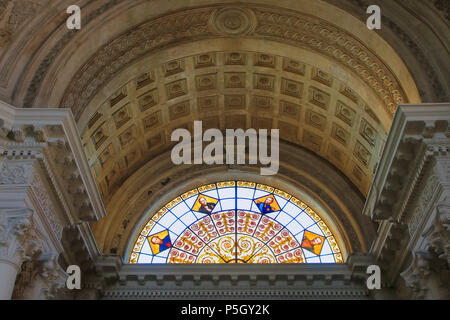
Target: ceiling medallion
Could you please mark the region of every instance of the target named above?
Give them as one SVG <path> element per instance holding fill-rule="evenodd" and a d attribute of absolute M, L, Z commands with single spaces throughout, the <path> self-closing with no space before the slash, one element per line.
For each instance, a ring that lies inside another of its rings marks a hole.
<path fill-rule="evenodd" d="M 226 8 L 219 9 L 214 12 L 211 17 L 210 24 L 215 31 L 220 34 L 231 36 L 237 36 L 247 34 L 251 32 L 255 29 L 256 23 L 256 18 L 253 13 L 250 9 L 243 8 L 229 7 L 224 7 Z"/>

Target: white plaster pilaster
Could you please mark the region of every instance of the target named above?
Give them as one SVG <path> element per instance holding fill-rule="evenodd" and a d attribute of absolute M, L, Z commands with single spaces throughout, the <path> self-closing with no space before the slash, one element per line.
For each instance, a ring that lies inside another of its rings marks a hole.
<path fill-rule="evenodd" d="M 450 163 L 450 104 L 400 105 L 395 116 L 382 158 L 378 167 L 363 213 L 380 222 L 378 235 L 371 248 L 371 253 L 382 266 L 387 286 L 394 286 L 402 279 L 411 290 L 410 297 L 420 299 L 433 298 L 431 299 L 448 298 L 449 266 L 448 262 L 449 236 Z"/>
<path fill-rule="evenodd" d="M 2 284 L 1 298 L 10 299 L 12 294 L 14 299 L 27 299 L 52 298 L 65 282 L 66 275 L 59 265 L 59 257 L 67 262 L 81 263 L 96 257 L 99 253 L 95 240 L 86 222 L 96 220 L 106 215 L 104 207 L 84 154 L 78 132 L 70 110 L 64 109 L 18 109 L 0 101 L 0 213 L 3 217 L 3 227 L 9 230 L 6 237 L 0 243 L 0 280 Z M 15 224 L 17 212 L 32 212 L 30 219 L 32 228 L 22 236 L 20 232 L 28 220 Z M 68 229 L 73 230 L 78 234 L 73 237 L 68 236 Z M 72 247 L 79 247 L 76 252 L 72 252 Z"/>

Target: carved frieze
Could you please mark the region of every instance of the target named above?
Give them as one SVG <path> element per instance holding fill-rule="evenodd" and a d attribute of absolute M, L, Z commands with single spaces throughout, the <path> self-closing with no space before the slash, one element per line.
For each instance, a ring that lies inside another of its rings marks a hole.
<path fill-rule="evenodd" d="M 419 224 L 423 218 L 424 214 L 429 210 L 429 206 L 438 186 L 439 182 L 439 177 L 435 174 L 431 173 L 428 177 L 423 180 L 425 180 L 425 184 L 419 196 L 415 202 L 414 210 L 413 210 L 409 219 L 409 229 L 411 235 L 416 231 Z"/>
<path fill-rule="evenodd" d="M 17 164 L 4 161 L 4 163 L 0 162 L 0 185 L 13 184 L 26 184 L 28 180 L 28 177 L 30 169 L 30 165 L 22 164 Z"/>
<path fill-rule="evenodd" d="M 57 239 L 61 239 L 62 233 L 63 228 L 65 224 L 61 221 L 61 217 L 59 217 L 57 212 L 54 207 L 53 201 L 50 199 L 50 195 L 52 192 L 44 183 L 42 180 L 43 178 L 38 173 L 34 172 L 31 178 L 30 183 L 44 213 L 45 217 L 51 228 L 54 234 Z"/>

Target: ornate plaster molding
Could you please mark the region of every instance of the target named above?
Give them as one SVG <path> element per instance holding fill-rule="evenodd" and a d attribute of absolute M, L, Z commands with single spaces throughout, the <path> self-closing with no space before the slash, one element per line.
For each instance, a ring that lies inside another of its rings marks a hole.
<path fill-rule="evenodd" d="M 325 292 L 322 288 L 318 289 L 293 289 L 268 286 L 269 287 L 253 289 L 251 288 L 239 289 L 197 289 L 193 290 L 169 289 L 158 289 L 154 290 L 136 289 L 127 289 L 108 290 L 103 293 L 102 299 L 108 300 L 139 299 L 154 299 L 158 300 L 173 299 L 188 299 L 192 300 L 217 299 L 234 299 L 238 300 L 247 299 L 262 299 L 266 300 L 280 299 L 284 300 L 303 299 L 347 299 L 364 300 L 369 299 L 369 295 L 366 289 L 362 288 L 327 288 Z"/>
<path fill-rule="evenodd" d="M 449 278 L 448 264 L 439 259 L 435 253 L 431 251 L 416 251 L 412 253 L 413 257 L 412 261 L 408 268 L 399 275 L 404 279 L 406 286 L 412 290 L 412 299 L 448 299 L 450 295 L 448 290 Z"/>
<path fill-rule="evenodd" d="M 18 275 L 15 285 L 13 295 L 13 299 L 35 299 L 38 294 L 40 298 L 49 299 L 54 299 L 58 296 L 59 292 L 65 288 L 65 283 L 67 278 L 67 274 L 63 270 L 57 261 L 57 255 L 51 254 L 44 254 L 26 261 L 22 264 L 21 271 Z"/>
<path fill-rule="evenodd" d="M 375 220 L 387 219 L 399 222 L 403 220 L 407 214 L 408 204 L 414 200 L 418 193 L 422 192 L 421 183 L 433 175 L 429 169 L 433 164 L 433 159 L 440 155 L 447 156 L 450 143 L 449 135 L 450 113 L 450 104 L 445 104 L 401 105 L 396 115 L 384 149 L 383 156 L 377 169 L 373 184 L 370 190 L 366 204 L 364 214 L 371 216 Z"/>
<path fill-rule="evenodd" d="M 247 37 L 279 41 L 306 48 L 324 54 L 351 69 L 366 83 L 371 87 L 385 104 L 386 111 L 393 114 L 397 104 L 408 102 L 405 94 L 397 80 L 388 67 L 366 47 L 354 37 L 332 25 L 313 17 L 270 7 L 256 7 L 248 5 L 241 7 L 206 7 L 187 10 L 169 15 L 144 23 L 112 41 L 97 52 L 74 76 L 64 95 L 60 105 L 71 108 L 77 120 L 86 106 L 102 85 L 126 66 L 154 50 L 172 45 L 180 41 L 189 41 L 245 33 Z"/>
<path fill-rule="evenodd" d="M 28 180 L 28 176 L 27 171 L 29 171 L 29 167 L 24 164 L 14 164 L 3 162 L 3 164 L 0 163 L 0 185 L 13 184 L 26 184 Z"/>
<path fill-rule="evenodd" d="M 38 160 L 49 180 L 53 189 L 66 213 L 65 218 L 71 223 L 76 223 L 82 220 L 94 220 L 106 215 L 104 207 L 84 154 L 75 124 L 70 111 L 59 109 L 18 109 L 0 102 L 0 112 L 4 126 L 11 132 L 20 132 L 8 137 L 0 138 L 0 149 L 2 153 L 0 157 L 0 185 L 13 184 L 29 184 L 34 187 L 36 194 L 41 202 L 48 203 L 48 197 L 38 190 L 43 186 L 39 182 L 40 178 L 35 175 L 31 177 L 33 162 Z"/>
<path fill-rule="evenodd" d="M 41 61 L 28 86 L 27 89 L 23 104 L 24 107 L 31 107 L 37 95 L 45 76 L 52 64 L 63 50 L 75 37 L 78 34 L 72 30 L 69 30 L 58 36 L 59 38 L 53 47 L 46 53 L 45 58 Z M 110 0 L 92 11 L 83 19 L 83 24 L 88 24 L 101 15 L 121 2 L 121 0 Z M 0 72 L 0 80 L 3 84 L 7 79 L 8 73 L 10 72 L 9 68 L 5 68 L 4 72 Z"/>
<path fill-rule="evenodd" d="M 55 14 L 55 8 L 47 6 L 33 16 L 27 16 L 28 28 L 21 28 L 21 31 L 13 35 L 10 48 L 8 48 L 8 56 L 2 69 L 0 77 L 4 87 L 8 86 L 8 80 L 13 78 L 12 73 L 17 70 L 17 62 L 22 55 L 23 50 L 26 50 L 32 41 L 41 37 L 47 39 L 49 35 L 40 33 L 32 29 L 37 21 L 37 15 L 41 19 L 45 19 L 48 23 L 59 24 L 59 27 L 54 30 L 50 37 L 56 40 L 49 46 L 38 43 L 39 50 L 33 52 L 35 57 L 42 57 L 41 61 L 36 61 L 36 65 L 25 78 L 29 79 L 15 87 L 16 94 L 20 95 L 20 101 L 27 96 L 23 105 L 30 107 L 36 104 L 35 100 L 43 86 L 44 79 L 64 50 L 76 39 L 77 33 L 72 31 L 67 31 L 64 22 L 60 15 Z M 396 49 L 400 47 L 411 49 L 412 53 L 406 60 L 408 66 L 417 64 L 421 70 L 413 73 L 418 80 L 428 73 L 430 78 L 423 81 L 424 85 L 428 82 L 433 83 L 439 80 L 436 64 L 430 64 L 430 59 L 425 57 L 433 54 L 434 50 L 430 53 L 416 44 L 421 39 L 411 35 L 402 25 L 391 31 L 391 23 L 389 27 L 383 28 L 388 31 L 379 33 Z M 102 19 L 106 15 L 113 15 L 117 11 L 134 7 L 140 1 L 131 1 L 132 5 L 116 0 L 112 1 L 90 1 L 94 5 L 83 8 L 87 13 L 83 18 L 83 24 L 89 26 L 95 25 L 95 21 Z M 365 9 L 369 4 L 356 0 L 328 0 L 328 2 L 339 8 L 343 9 L 365 22 Z M 421 96 L 428 101 L 436 101 L 435 97 L 444 91 L 437 88 L 432 93 L 430 88 L 422 86 Z M 408 9 L 414 10 L 414 6 L 406 6 L 405 10 L 395 10 L 391 4 L 383 3 L 383 8 L 389 5 L 386 10 L 393 13 L 394 19 L 384 22 L 389 23 L 396 18 L 405 14 Z M 433 9 L 433 4 L 429 4 L 431 16 L 436 15 L 436 20 L 440 18 L 438 13 L 445 12 L 445 6 L 442 5 L 443 1 L 433 0 L 437 9 Z M 437 101 L 442 101 L 446 99 L 442 97 Z M 10 33 L 4 35 L 9 39 Z M 386 37 L 386 32 L 392 34 Z M 421 13 L 419 11 L 416 7 L 415 12 Z M 22 89 L 17 88 L 23 85 Z"/>
<path fill-rule="evenodd" d="M 445 102 L 449 101 L 448 92 L 439 76 L 443 76 L 431 63 L 430 57 L 433 53 L 424 48 L 417 36 L 417 32 L 409 27 L 408 29 L 401 23 L 411 21 L 412 16 L 409 15 L 413 12 L 417 12 L 414 18 L 421 24 L 429 17 L 434 17 L 435 20 L 439 20 L 439 14 L 448 15 L 448 5 L 444 5 L 445 0 L 430 0 L 440 12 L 435 17 L 434 10 L 427 8 L 434 6 L 426 1 L 416 0 L 407 2 L 395 3 L 395 7 L 388 7 L 389 4 L 382 0 L 346 0 L 345 7 L 357 17 L 365 24 L 367 18 L 366 9 L 369 5 L 379 5 L 383 10 L 383 28 L 375 31 L 385 39 L 390 42 L 392 47 L 398 52 L 402 52 L 402 48 L 407 48 L 408 52 L 415 60 L 408 59 L 406 56 L 402 57 L 406 62 L 417 84 L 420 88 L 420 94 L 423 102 Z M 336 5 L 340 0 L 325 0 Z M 442 36 L 438 34 L 439 41 L 446 42 Z M 434 27 L 436 31 L 440 27 Z M 417 63 L 417 67 L 412 66 Z M 429 86 L 433 90 L 428 90 Z M 399 10 L 400 7 L 405 10 Z"/>
<path fill-rule="evenodd" d="M 35 16 L 39 9 L 43 8 L 45 4 L 41 1 L 35 0 L 7 0 L 0 3 L 0 48 L 7 46 L 12 37 L 19 29 L 25 21 L 29 20 Z"/>
<path fill-rule="evenodd" d="M 70 110 L 54 109 L 17 109 L 0 102 L 0 115 L 6 132 L 17 132 L 21 134 L 0 137 L 0 170 L 1 174 L 0 195 L 8 202 L 0 201 L 0 207 L 34 207 L 36 218 L 39 222 L 38 238 L 43 238 L 46 242 L 39 246 L 41 254 L 54 255 L 48 259 L 39 254 L 33 255 L 19 254 L 25 250 L 18 246 L 17 264 L 18 268 L 23 261 L 31 261 L 23 268 L 48 269 L 35 279 L 30 272 L 24 270 L 25 283 L 36 282 L 45 291 L 38 294 L 50 297 L 55 295 L 64 276 L 57 267 L 55 255 L 62 254 L 61 259 L 67 263 L 76 263 L 82 266 L 87 265 L 100 253 L 87 221 L 95 220 L 105 216 L 106 212 L 84 155 L 78 133 Z M 11 251 L 14 245 L 14 239 L 5 239 L 6 249 Z M 17 292 L 17 297 L 30 295 L 35 298 L 38 292 Z M 12 197 L 11 202 L 7 197 Z"/>
<path fill-rule="evenodd" d="M 215 298 L 247 298 L 256 297 L 265 299 L 272 298 L 344 298 L 367 299 L 369 294 L 365 284 L 366 275 L 364 271 L 371 262 L 371 258 L 367 256 L 354 256 L 350 259 L 348 264 L 338 265 L 286 265 L 282 268 L 274 265 L 222 265 L 218 266 L 206 265 L 134 265 L 122 264 L 120 256 L 104 256 L 95 261 L 96 277 L 93 273 L 86 279 L 85 288 L 89 290 L 96 290 L 103 299 L 125 299 L 148 298 L 160 299 L 189 297 L 194 299 Z"/>
<path fill-rule="evenodd" d="M 24 208 L 25 209 L 7 210 L 0 210 L 0 259 L 8 261 L 13 264 L 18 268 L 20 268 L 21 264 L 35 255 L 40 253 L 43 249 L 42 239 L 40 239 L 39 234 L 36 230 L 33 218 L 33 213 L 30 209 Z"/>

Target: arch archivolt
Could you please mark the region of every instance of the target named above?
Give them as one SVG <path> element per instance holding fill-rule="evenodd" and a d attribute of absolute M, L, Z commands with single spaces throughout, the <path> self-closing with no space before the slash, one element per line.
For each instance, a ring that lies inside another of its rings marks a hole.
<path fill-rule="evenodd" d="M 304 200 L 314 210 L 320 213 L 334 234 L 340 235 L 339 244 L 346 256 L 355 252 L 366 252 L 375 234 L 374 226 L 367 217 L 360 215 L 365 200 L 348 179 L 341 174 L 330 164 L 309 151 L 283 142 L 279 155 L 284 155 L 287 160 L 280 162 L 280 170 L 278 176 L 260 176 L 258 166 L 174 166 L 164 154 L 150 161 L 129 178 L 116 192 L 107 206 L 108 216 L 98 222 L 92 224 L 93 231 L 101 251 L 106 254 L 115 253 L 126 258 L 130 243 L 135 243 L 133 237 L 138 234 L 149 218 L 168 202 L 179 195 L 198 186 L 216 182 L 236 179 L 266 184 L 289 192 L 294 196 Z"/>
<path fill-rule="evenodd" d="M 37 106 L 58 107 L 66 88 L 82 65 L 91 58 L 96 59 L 96 52 L 118 37 L 129 35 L 132 29 L 155 19 L 178 13 L 182 10 L 208 6 L 216 9 L 225 6 L 258 7 L 262 8 L 267 7 L 268 0 L 255 0 L 250 4 L 233 1 L 219 2 L 211 6 L 211 1 L 201 0 L 190 1 L 189 4 L 181 0 L 167 2 L 158 0 L 150 2 L 141 0 L 125 1 L 81 1 L 80 5 L 83 9 L 83 28 L 78 32 L 69 32 L 65 26 L 64 16 L 58 13 L 64 11 L 71 3 L 66 0 L 59 0 L 50 6 L 41 8 L 39 14 L 26 16 L 32 23 L 22 24 L 21 28 L 15 31 L 14 36 L 7 40 L 8 47 L 3 56 L 2 65 L 4 71 L 0 76 L 2 87 L 2 94 L 7 95 L 15 105 L 28 107 Z M 346 33 L 359 43 L 366 43 L 366 48 L 382 61 L 391 70 L 403 88 L 409 102 L 414 103 L 421 102 L 418 93 L 411 76 L 402 60 L 386 41 L 390 41 L 396 47 L 396 40 L 389 39 L 385 41 L 375 32 L 368 30 L 365 24 L 361 22 L 359 15 L 354 13 L 347 4 L 340 5 L 340 0 L 335 2 L 300 0 L 296 1 L 279 0 L 276 7 L 270 7 L 273 12 L 301 16 L 312 17 L 322 25 L 331 25 L 333 21 L 339 21 L 339 31 Z M 30 61 L 21 68 L 19 61 L 31 57 Z M 405 56 L 411 58 L 410 53 L 406 51 Z M 393 8 L 389 8 L 389 12 L 397 12 Z M 310 30 L 309 35 L 318 30 Z M 91 37 L 92 33 L 101 36 Z M 19 15 L 18 19 L 26 20 Z M 215 35 L 223 39 L 221 34 Z M 323 46 L 328 43 L 322 41 Z"/>
<path fill-rule="evenodd" d="M 388 112 L 393 113 L 397 104 L 408 101 L 405 91 L 389 67 L 375 54 L 354 36 L 321 19 L 307 15 L 271 7 L 246 5 L 241 7 L 200 7 L 166 15 L 144 23 L 126 32 L 101 48 L 78 70 L 65 90 L 61 105 L 71 108 L 78 119 L 85 107 L 103 84 L 127 65 L 143 57 L 154 50 L 182 42 L 221 37 L 236 37 L 268 39 L 308 49 L 322 55 L 330 57 L 338 64 L 348 67 L 373 89 L 380 98 Z"/>

